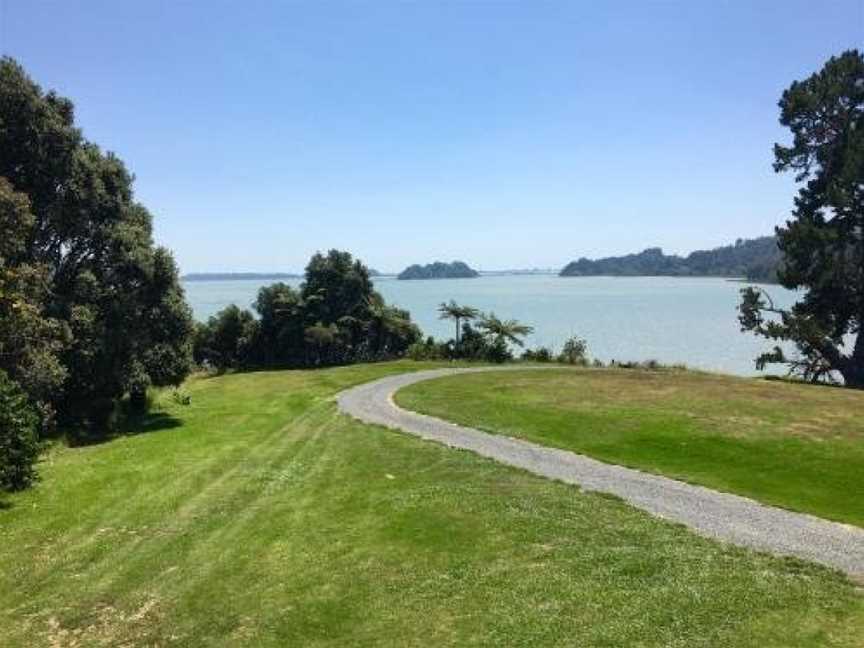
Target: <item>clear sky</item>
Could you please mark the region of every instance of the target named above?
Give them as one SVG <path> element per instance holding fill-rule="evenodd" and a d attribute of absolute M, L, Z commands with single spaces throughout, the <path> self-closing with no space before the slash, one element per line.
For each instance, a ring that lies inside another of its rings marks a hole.
<path fill-rule="evenodd" d="M 777 100 L 788 83 L 816 71 L 830 55 L 864 44 L 864 0 L 769 0 L 646 2 L 385 2 L 176 2 L 0 0 L 0 50 L 17 58 L 39 83 L 73 99 L 86 136 L 121 156 L 136 176 L 136 195 L 156 215 L 156 238 L 173 249 L 183 271 L 300 270 L 312 251 L 334 247 L 349 249 L 375 268 L 397 271 L 409 263 L 462 259 L 479 268 L 557 267 L 576 257 L 625 253 L 656 245 L 679 253 L 770 233 L 792 205 L 792 179 L 773 174 L 771 145 L 787 137 L 777 122 Z"/>

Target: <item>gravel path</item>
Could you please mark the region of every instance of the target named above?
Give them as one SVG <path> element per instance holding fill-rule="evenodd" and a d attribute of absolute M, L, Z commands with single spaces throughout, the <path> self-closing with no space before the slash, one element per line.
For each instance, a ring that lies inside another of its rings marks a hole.
<path fill-rule="evenodd" d="M 864 529 L 760 504 L 756 501 L 624 467 L 603 463 L 585 456 L 504 436 L 490 434 L 398 408 L 391 397 L 398 389 L 422 381 L 454 374 L 505 370 L 509 368 L 473 368 L 469 369 L 443 369 L 402 374 L 385 378 L 341 392 L 337 397 L 340 410 L 364 422 L 383 425 L 450 446 L 469 450 L 486 457 L 547 477 L 578 485 L 585 489 L 617 495 L 636 507 L 660 517 L 684 524 L 702 535 L 743 546 L 818 562 L 840 570 L 859 580 L 864 578 Z"/>

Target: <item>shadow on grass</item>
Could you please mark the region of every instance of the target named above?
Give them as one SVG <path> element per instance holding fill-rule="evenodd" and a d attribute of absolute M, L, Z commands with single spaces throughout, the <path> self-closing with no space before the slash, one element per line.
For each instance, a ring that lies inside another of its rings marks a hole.
<path fill-rule="evenodd" d="M 115 436 L 123 436 L 154 432 L 178 427 L 182 425 L 182 420 L 165 412 L 157 411 L 129 417 L 119 428 Z"/>
<path fill-rule="evenodd" d="M 122 437 L 157 432 L 182 426 L 182 420 L 165 412 L 159 411 L 154 411 L 135 415 L 125 415 L 117 425 L 115 429 L 109 432 L 80 431 L 73 435 L 68 435 L 68 442 L 70 446 L 77 447 L 97 445 Z"/>
<path fill-rule="evenodd" d="M 812 381 L 806 380 L 792 376 L 782 375 L 769 375 L 760 377 L 763 381 L 776 382 L 794 385 L 800 385 L 817 388 L 827 388 L 849 390 L 855 390 L 856 388 L 845 385 L 841 383 L 834 383 L 822 381 Z"/>

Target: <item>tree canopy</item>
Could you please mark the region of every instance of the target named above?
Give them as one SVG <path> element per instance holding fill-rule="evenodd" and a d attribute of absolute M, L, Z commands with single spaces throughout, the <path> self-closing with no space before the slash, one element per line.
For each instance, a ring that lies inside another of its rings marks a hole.
<path fill-rule="evenodd" d="M 316 253 L 307 264 L 304 281 L 297 290 L 284 283 L 277 283 L 260 289 L 256 302 L 257 320 L 249 311 L 230 306 L 199 327 L 196 339 L 196 359 L 221 367 L 270 366 L 295 367 L 319 366 L 400 357 L 420 336 L 419 329 L 412 323 L 408 312 L 388 305 L 374 288 L 367 267 L 348 252 L 331 250 L 326 254 Z"/>
<path fill-rule="evenodd" d="M 0 262 L 0 365 L 40 407 L 44 420 L 53 411 L 66 426 L 96 429 L 104 426 L 117 400 L 127 393 L 141 407 L 147 385 L 179 384 L 191 368 L 192 320 L 170 252 L 153 244 L 151 213 L 133 198 L 132 176 L 120 159 L 85 139 L 75 124 L 73 102 L 52 92 L 43 92 L 12 58 L 0 59 L 0 216 L 4 231 Z"/>
<path fill-rule="evenodd" d="M 788 310 L 775 307 L 766 291 L 753 288 L 744 289 L 739 318 L 743 329 L 778 342 L 792 342 L 797 349 L 798 357 L 788 357 L 780 344 L 757 359 L 759 367 L 769 363 L 785 363 L 806 378 L 816 380 L 840 374 L 848 386 L 864 387 L 864 336 L 860 333 L 864 316 L 864 119 L 864 56 L 855 49 L 829 59 L 822 69 L 805 80 L 793 82 L 780 98 L 780 122 L 792 132 L 792 145 L 775 144 L 775 172 L 793 172 L 800 185 L 791 217 L 776 233 L 784 261 L 777 277 L 782 286 L 805 291 L 804 296 Z"/>

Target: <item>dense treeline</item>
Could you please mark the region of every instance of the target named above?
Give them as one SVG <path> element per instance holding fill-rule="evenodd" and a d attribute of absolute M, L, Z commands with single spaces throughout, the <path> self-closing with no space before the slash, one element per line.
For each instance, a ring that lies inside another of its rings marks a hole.
<path fill-rule="evenodd" d="M 422 265 L 415 264 L 408 267 L 397 276 L 399 280 L 437 279 L 464 278 L 476 278 L 480 274 L 462 261 L 454 261 L 450 263 L 438 262 L 420 266 Z"/>
<path fill-rule="evenodd" d="M 41 438 L 60 426 L 75 439 L 106 431 L 121 399 L 127 394 L 133 407 L 143 408 L 149 385 L 179 384 L 191 369 L 193 323 L 170 252 L 153 244 L 151 214 L 133 198 L 132 176 L 121 160 L 85 139 L 74 123 L 73 103 L 51 92 L 44 93 L 11 58 L 0 59 L 0 318 L 0 381 L 6 404 L 14 402 L 21 416 L 4 415 L 0 446 L 7 449 L 10 437 L 21 441 L 35 419 Z M 7 489 L 26 485 L 26 478 L 4 484 Z"/>
<path fill-rule="evenodd" d="M 561 276 L 711 276 L 747 278 L 752 281 L 775 282 L 781 259 L 776 237 L 767 236 L 749 240 L 739 239 L 735 244 L 708 250 L 695 251 L 685 257 L 664 254 L 661 248 L 649 248 L 640 253 L 594 260 L 582 258 L 567 265 L 561 272 Z"/>
<path fill-rule="evenodd" d="M 404 355 L 407 349 L 420 338 L 420 330 L 411 322 L 409 312 L 388 305 L 374 288 L 367 267 L 346 252 L 332 250 L 327 254 L 315 254 L 307 265 L 304 281 L 297 290 L 284 283 L 276 283 L 260 290 L 254 307 L 258 317 L 251 312 L 231 305 L 197 327 L 194 352 L 196 361 L 219 368 L 286 367 L 310 367 L 387 359 Z"/>

